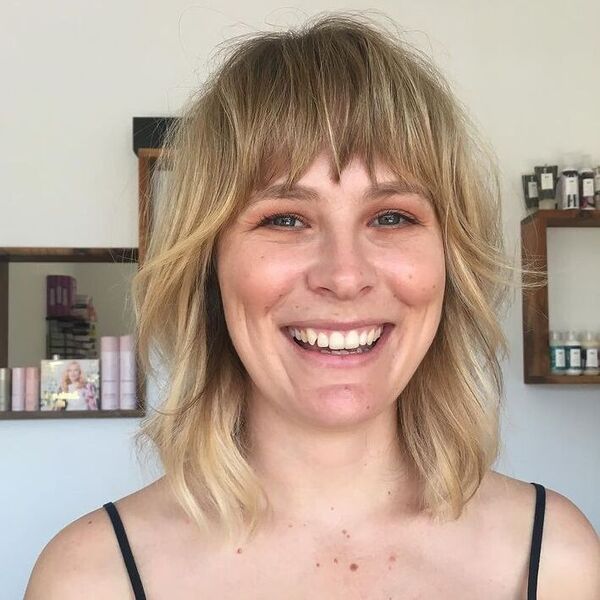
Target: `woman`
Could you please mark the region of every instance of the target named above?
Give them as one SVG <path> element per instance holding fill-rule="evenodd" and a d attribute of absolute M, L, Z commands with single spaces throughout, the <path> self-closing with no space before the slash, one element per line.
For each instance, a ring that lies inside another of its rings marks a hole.
<path fill-rule="evenodd" d="M 68 363 L 61 377 L 61 381 L 59 391 L 59 397 L 63 402 L 66 398 L 66 410 L 98 410 L 96 398 L 97 394 L 96 388 L 93 383 L 87 381 L 82 372 L 81 367 L 78 361 L 74 360 Z"/>
<path fill-rule="evenodd" d="M 340 12 L 319 17 L 298 31 L 254 35 L 240 41 L 189 107 L 169 142 L 172 177 L 165 205 L 152 234 L 146 262 L 135 280 L 139 352 L 149 372 L 151 344 L 169 376 L 162 409 L 147 420 L 141 435 L 155 443 L 165 469 L 165 477 L 70 524 L 47 545 L 36 564 L 26 598 L 229 598 L 276 599 L 391 598 L 530 599 L 599 598 L 599 539 L 582 513 L 561 494 L 498 474 L 491 469 L 498 450 L 498 406 L 503 384 L 497 355 L 507 347 L 498 319 L 514 271 L 502 245 L 502 226 L 496 176 L 450 89 L 428 60 L 364 17 Z"/>

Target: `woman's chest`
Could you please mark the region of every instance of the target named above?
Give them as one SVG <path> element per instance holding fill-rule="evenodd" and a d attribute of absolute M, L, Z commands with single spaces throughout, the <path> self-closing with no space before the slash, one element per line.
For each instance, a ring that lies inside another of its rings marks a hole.
<path fill-rule="evenodd" d="M 347 538 L 344 543 L 306 544 L 300 538 L 295 545 L 285 540 L 273 547 L 235 549 L 231 554 L 220 551 L 211 555 L 203 553 L 193 557 L 187 552 L 178 556 L 167 554 L 171 560 L 145 562 L 140 569 L 148 597 L 158 600 L 174 598 L 181 600 L 209 598 L 224 600 L 285 600 L 380 599 L 454 599 L 519 600 L 525 597 L 526 556 L 514 557 L 501 548 L 469 548 L 458 542 L 453 546 L 425 541 L 391 540 L 382 535 L 380 540 L 365 545 Z"/>

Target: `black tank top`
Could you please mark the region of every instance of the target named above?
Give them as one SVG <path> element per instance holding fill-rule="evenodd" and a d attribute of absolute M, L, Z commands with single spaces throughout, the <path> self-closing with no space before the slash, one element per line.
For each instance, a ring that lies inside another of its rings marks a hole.
<path fill-rule="evenodd" d="M 535 510 L 531 541 L 527 593 L 527 600 L 537 600 L 537 584 L 543 528 L 545 511 L 545 489 L 543 485 L 532 482 L 536 490 L 536 497 Z M 135 562 L 123 524 L 116 507 L 112 501 L 103 505 L 111 520 L 125 564 L 136 600 L 146 600 L 146 596 Z"/>

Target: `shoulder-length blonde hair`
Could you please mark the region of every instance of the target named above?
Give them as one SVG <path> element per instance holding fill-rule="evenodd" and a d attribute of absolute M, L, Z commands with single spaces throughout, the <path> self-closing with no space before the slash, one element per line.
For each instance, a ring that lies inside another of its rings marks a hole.
<path fill-rule="evenodd" d="M 331 150 L 331 169 L 338 176 L 354 155 L 363 158 L 372 180 L 376 160 L 387 166 L 399 178 L 422 185 L 432 200 L 443 231 L 447 279 L 442 317 L 434 342 L 397 401 L 401 443 L 422 484 L 422 507 L 434 514 L 458 516 L 498 454 L 498 407 L 504 389 L 498 353 L 507 353 L 507 343 L 498 318 L 506 299 L 514 263 L 504 251 L 498 178 L 492 151 L 478 139 L 471 122 L 447 83 L 427 57 L 363 14 L 346 11 L 319 15 L 295 30 L 245 35 L 231 41 L 225 61 L 191 100 L 167 140 L 161 166 L 171 171 L 166 195 L 150 236 L 145 262 L 135 277 L 132 290 L 137 321 L 137 344 L 144 369 L 154 375 L 150 351 L 166 369 L 167 385 L 161 407 L 145 419 L 135 441 L 151 441 L 158 452 L 172 490 L 187 514 L 200 526 L 216 522 L 230 535 L 253 532 L 268 508 L 266 497 L 249 464 L 245 424 L 247 374 L 228 336 L 215 271 L 214 255 L 217 237 L 253 194 L 277 176 L 286 175 L 288 184 L 294 184 L 324 146 Z"/>

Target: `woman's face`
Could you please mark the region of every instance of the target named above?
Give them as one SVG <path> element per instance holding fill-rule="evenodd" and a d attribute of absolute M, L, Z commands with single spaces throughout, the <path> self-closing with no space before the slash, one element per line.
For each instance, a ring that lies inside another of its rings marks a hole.
<path fill-rule="evenodd" d="M 81 372 L 79 367 L 77 363 L 72 363 L 68 368 L 67 372 L 68 378 L 70 382 L 75 382 L 79 380 Z"/>
<path fill-rule="evenodd" d="M 368 419 L 391 407 L 425 355 L 435 335 L 440 320 L 445 284 L 445 265 L 442 235 L 434 210 L 426 198 L 415 193 L 394 193 L 366 196 L 372 185 L 361 161 L 350 162 L 337 185 L 329 179 L 327 157 L 321 154 L 297 184 L 310 189 L 315 198 L 278 198 L 275 193 L 253 195 L 242 214 L 222 234 L 217 243 L 217 269 L 227 326 L 234 346 L 253 383 L 252 398 L 297 421 L 328 427 L 342 426 Z M 384 169 L 377 169 L 376 178 L 380 188 L 393 179 Z M 382 333 L 370 351 L 357 352 L 356 343 L 362 345 Z M 308 342 L 295 342 L 290 330 L 296 329 Z M 343 344 L 347 354 L 338 353 Z"/>

